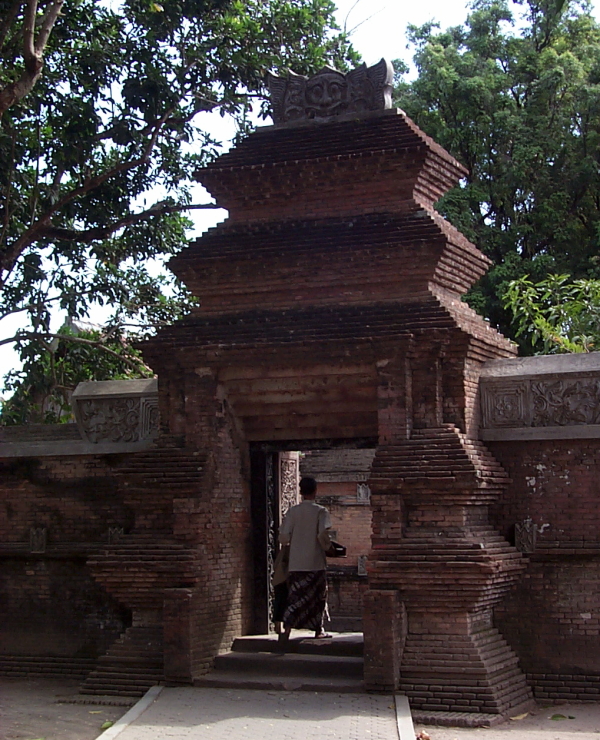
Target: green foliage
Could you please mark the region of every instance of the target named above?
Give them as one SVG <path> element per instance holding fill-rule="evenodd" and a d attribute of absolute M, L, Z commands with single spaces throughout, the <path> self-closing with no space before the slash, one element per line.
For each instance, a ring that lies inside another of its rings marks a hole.
<path fill-rule="evenodd" d="M 589 12 L 589 4 L 560 0 L 475 0 L 465 25 L 441 31 L 431 24 L 409 30 L 419 78 L 408 83 L 402 70 L 396 78 L 396 101 L 421 127 L 469 168 L 469 177 L 440 201 L 437 209 L 494 261 L 494 268 L 466 296 L 470 304 L 512 338 L 517 330 L 501 299 L 509 282 L 529 274 L 536 282 L 551 273 L 567 273 L 578 279 L 600 277 L 598 258 L 600 226 L 600 28 Z"/>
<path fill-rule="evenodd" d="M 22 348 L 23 366 L 21 370 L 10 372 L 6 380 L 6 389 L 13 392 L 9 400 L 3 402 L 0 413 L 0 423 L 7 425 L 31 423 L 59 423 L 73 421 L 70 403 L 72 393 L 78 383 L 91 380 L 127 379 L 152 376 L 152 372 L 143 362 L 140 355 L 119 332 L 85 331 L 75 332 L 70 328 L 62 328 L 52 341 L 24 341 Z"/>
<path fill-rule="evenodd" d="M 526 336 L 537 354 L 560 353 L 575 353 L 595 351 L 600 347 L 600 279 L 582 279 L 572 280 L 569 275 L 550 274 L 545 279 L 535 283 L 526 276 L 510 282 L 504 295 L 504 306 L 512 312 L 518 336 Z"/>
<path fill-rule="evenodd" d="M 70 0 L 62 8 L 43 51 L 44 68 L 28 93 L 0 112 L 0 318 L 16 313 L 24 318 L 14 340 L 30 368 L 30 357 L 42 358 L 41 348 L 48 337 L 52 312 L 84 319 L 97 305 L 108 311 L 107 325 L 142 335 L 188 311 L 193 302 L 181 284 L 162 273 L 162 262 L 185 245 L 189 209 L 215 206 L 191 202 L 193 173 L 216 156 L 220 144 L 207 132 L 210 111 L 235 118 L 241 136 L 249 129 L 250 112 L 268 114 L 264 83 L 266 70 L 312 73 L 327 63 L 343 69 L 358 60 L 343 34 L 336 33 L 331 0 L 181 0 L 176 3 L 126 0 L 119 6 L 97 0 Z M 0 0 L 0 96 L 27 74 L 23 48 L 26 5 L 37 0 Z M 63 0 L 39 0 L 37 26 L 43 25 L 46 12 Z"/>

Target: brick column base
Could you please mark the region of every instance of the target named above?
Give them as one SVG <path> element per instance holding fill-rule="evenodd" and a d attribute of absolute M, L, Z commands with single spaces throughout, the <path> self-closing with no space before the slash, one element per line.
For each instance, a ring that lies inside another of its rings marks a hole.
<path fill-rule="evenodd" d="M 192 589 L 186 588 L 175 588 L 173 589 L 165 589 L 163 614 L 164 624 L 164 668 L 166 681 L 176 683 L 192 683 L 193 678 L 192 663 L 192 635 L 191 631 L 192 615 Z"/>
<path fill-rule="evenodd" d="M 400 600 L 398 592 L 394 590 L 370 590 L 365 593 L 363 601 L 364 659 L 364 680 L 366 690 L 393 691 L 398 688 L 400 677 L 400 668 L 406 635 L 406 615 L 404 604 Z"/>
<path fill-rule="evenodd" d="M 443 614 L 431 612 L 408 612 L 409 627 L 402 659 L 400 690 L 409 697 L 411 708 L 424 711 L 469 712 L 506 715 L 512 710 L 532 701 L 532 696 L 524 675 L 518 667 L 518 659 L 492 623 L 490 613 L 473 616 L 456 611 Z"/>

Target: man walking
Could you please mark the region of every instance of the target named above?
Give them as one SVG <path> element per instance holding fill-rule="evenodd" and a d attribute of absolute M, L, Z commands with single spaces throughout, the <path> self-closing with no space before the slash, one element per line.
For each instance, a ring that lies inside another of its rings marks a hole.
<path fill-rule="evenodd" d="M 300 482 L 301 503 L 291 508 L 286 515 L 280 530 L 279 540 L 282 545 L 290 545 L 287 605 L 283 617 L 284 630 L 279 639 L 283 647 L 287 643 L 292 628 L 314 630 L 316 639 L 330 638 L 323 630 L 323 619 L 327 601 L 326 557 L 325 552 L 330 543 L 329 532 L 331 526 L 329 511 L 316 503 L 317 482 L 314 478 L 303 477 Z"/>

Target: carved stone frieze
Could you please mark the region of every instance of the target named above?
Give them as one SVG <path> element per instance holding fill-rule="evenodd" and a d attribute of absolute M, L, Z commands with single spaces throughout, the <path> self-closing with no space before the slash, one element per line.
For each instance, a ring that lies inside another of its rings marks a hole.
<path fill-rule="evenodd" d="M 138 399 L 129 399 L 125 398 L 112 400 L 90 400 L 82 402 L 80 413 L 87 439 L 94 443 L 106 441 L 111 442 L 137 442 L 140 437 L 140 404 Z"/>
<path fill-rule="evenodd" d="M 276 124 L 305 120 L 325 120 L 342 114 L 367 112 L 392 108 L 391 96 L 393 76 L 393 66 L 383 59 L 378 64 L 368 67 L 364 64 L 349 73 L 345 74 L 326 66 L 311 78 L 290 72 L 287 78 L 270 73 L 267 78 L 273 109 L 273 119 Z"/>
<path fill-rule="evenodd" d="M 491 384 L 483 387 L 482 396 L 483 427 L 503 427 L 528 426 L 530 419 L 529 388 L 526 382 L 516 381 L 511 383 Z"/>
<path fill-rule="evenodd" d="M 600 380 L 599 376 L 575 377 L 553 377 L 543 378 L 535 377 L 510 380 L 484 379 L 481 385 L 482 429 L 502 429 L 564 427 L 583 425 L 600 425 Z"/>
<path fill-rule="evenodd" d="M 151 439 L 157 435 L 159 427 L 158 396 L 156 379 L 136 381 L 109 381 L 93 383 L 83 383 L 78 386 L 73 396 L 77 421 L 81 434 L 87 441 L 95 444 L 102 443 L 114 443 L 129 444 Z"/>
<path fill-rule="evenodd" d="M 533 426 L 545 426 L 581 424 L 600 424 L 600 380 L 591 378 L 577 380 L 558 380 L 551 382 L 538 381 L 531 384 L 531 390 L 533 406 Z"/>

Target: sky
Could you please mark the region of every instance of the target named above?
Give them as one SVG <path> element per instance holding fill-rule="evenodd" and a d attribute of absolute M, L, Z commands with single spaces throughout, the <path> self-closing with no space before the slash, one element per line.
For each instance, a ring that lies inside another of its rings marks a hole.
<path fill-rule="evenodd" d="M 411 52 L 407 49 L 406 29 L 409 24 L 420 25 L 432 20 L 438 21 L 442 28 L 462 24 L 466 18 L 468 3 L 464 0 L 426 0 L 410 3 L 399 0 L 337 0 L 337 19 L 340 26 L 351 32 L 352 43 L 369 66 L 379 61 L 382 57 L 390 61 L 401 57 L 405 62 L 410 62 Z M 193 214 L 196 225 L 196 235 L 224 219 L 227 212 L 220 211 L 197 211 Z M 8 345 L 0 346 L 0 393 L 4 374 L 17 365 L 17 356 Z M 220 116 L 212 116 L 211 129 L 218 138 L 225 141 L 233 136 L 233 129 L 226 126 Z M 0 322 L 0 338 L 10 336 L 18 326 L 18 322 L 6 322 Z M 210 197 L 199 187 L 195 194 L 197 202 L 210 202 Z M 600 20 L 600 0 L 597 1 L 595 16 Z M 57 329 L 66 317 L 57 317 Z"/>

